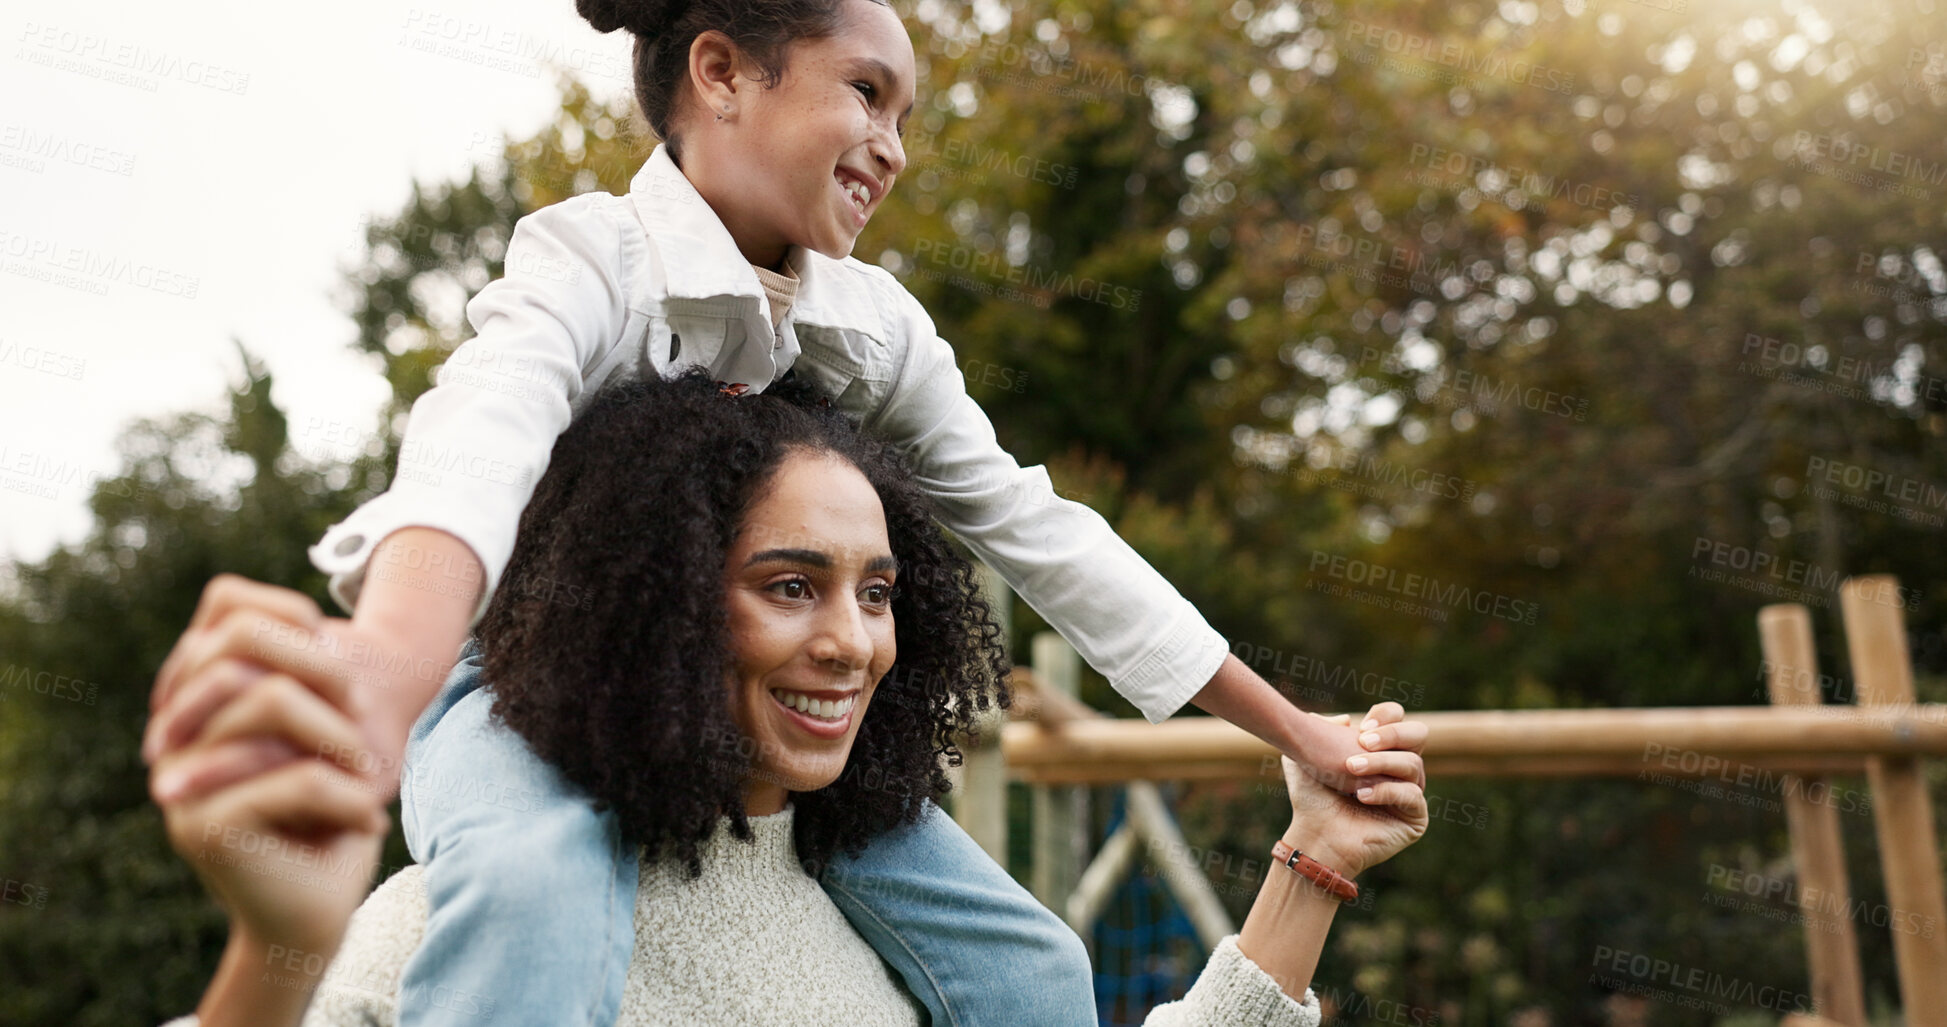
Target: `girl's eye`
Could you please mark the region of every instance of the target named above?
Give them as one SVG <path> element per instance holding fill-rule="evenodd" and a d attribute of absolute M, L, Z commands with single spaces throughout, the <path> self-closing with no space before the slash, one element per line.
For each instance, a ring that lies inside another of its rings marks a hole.
<path fill-rule="evenodd" d="M 875 89 L 870 83 L 862 82 L 854 82 L 855 87 L 869 100 L 876 95 Z"/>
<path fill-rule="evenodd" d="M 888 584 L 879 583 L 867 587 L 864 591 L 866 602 L 873 605 L 884 605 L 889 604 L 894 594 L 894 587 Z"/>

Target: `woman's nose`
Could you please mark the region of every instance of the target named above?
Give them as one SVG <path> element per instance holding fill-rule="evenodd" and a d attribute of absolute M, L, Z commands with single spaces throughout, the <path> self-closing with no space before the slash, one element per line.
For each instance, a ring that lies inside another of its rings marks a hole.
<path fill-rule="evenodd" d="M 849 670 L 869 666 L 874 649 L 873 639 L 864 622 L 862 613 L 855 602 L 848 601 L 851 597 L 830 603 L 824 616 L 820 618 L 819 632 L 813 643 L 812 656 L 822 662 L 836 663 Z"/>

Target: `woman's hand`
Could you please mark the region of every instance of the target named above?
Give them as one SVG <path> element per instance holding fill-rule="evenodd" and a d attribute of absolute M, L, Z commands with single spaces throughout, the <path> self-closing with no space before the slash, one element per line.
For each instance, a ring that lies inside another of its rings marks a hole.
<path fill-rule="evenodd" d="M 225 573 L 207 584 L 191 621 L 158 672 L 151 699 L 152 716 L 144 735 L 143 758 L 153 766 L 201 736 L 217 711 L 270 674 L 284 672 L 312 685 L 355 721 L 361 730 L 357 746 L 325 753 L 364 772 L 375 773 L 387 798 L 397 790 L 407 733 L 450 667 L 354 621 L 325 617 L 314 602 L 302 593 Z M 299 755 L 273 736 L 236 738 L 226 745 L 201 747 L 197 758 L 175 760 L 169 773 L 153 775 L 152 793 L 159 802 L 202 795 L 281 766 Z"/>
<path fill-rule="evenodd" d="M 173 848 L 190 863 L 232 919 L 233 939 L 330 958 L 351 914 L 365 896 L 389 822 L 385 813 L 386 791 L 373 775 L 358 773 L 354 754 L 366 751 L 350 708 L 350 684 L 325 663 L 299 666 L 287 673 L 267 672 L 232 658 L 205 659 L 186 669 L 152 716 L 152 725 L 179 717 L 192 705 L 207 718 L 192 740 L 163 750 L 151 768 L 151 793 L 162 808 Z M 227 752 L 282 752 L 282 763 L 247 778 L 197 795 L 157 787 Z M 240 606 L 255 615 L 271 615 L 245 601 Z"/>
<path fill-rule="evenodd" d="M 1430 821 L 1424 791 L 1425 775 L 1421 754 L 1429 731 L 1424 723 L 1405 720 L 1403 707 L 1393 701 L 1375 705 L 1360 726 L 1360 743 L 1368 751 L 1348 758 L 1345 770 L 1366 780 L 1376 775 L 1386 779 L 1361 788 L 1354 799 L 1331 790 L 1286 756 L 1282 765 L 1294 816 L 1283 840 L 1295 848 L 1349 878 L 1389 858 L 1422 837 Z"/>

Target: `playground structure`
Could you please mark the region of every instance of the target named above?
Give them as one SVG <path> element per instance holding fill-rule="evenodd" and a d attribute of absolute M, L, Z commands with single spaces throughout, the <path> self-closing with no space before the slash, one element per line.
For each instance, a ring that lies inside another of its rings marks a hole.
<path fill-rule="evenodd" d="M 1917 704 L 1897 580 L 1879 574 L 1847 580 L 1838 592 L 1858 705 L 1823 703 L 1809 611 L 1801 604 L 1768 605 L 1757 615 L 1770 706 L 1439 712 L 1408 711 L 1431 728 L 1424 756 L 1429 778 L 1623 776 L 1702 779 L 1730 768 L 1774 782 L 1783 800 L 1800 896 L 1818 895 L 1822 907 L 1852 908 L 1836 807 L 1814 799 L 1831 775 L 1865 773 L 1889 906 L 1914 923 L 1944 926 L 1938 930 L 1892 933 L 1901 1001 L 1908 1027 L 1947 1027 L 1947 904 L 1921 758 L 1947 755 L 1947 704 Z M 1015 671 L 1016 708 L 983 747 L 968 749 L 954 816 L 987 851 L 1004 860 L 1007 849 L 1006 786 L 1010 780 L 1031 785 L 1031 891 L 1087 939 L 1113 889 L 1146 853 L 1208 948 L 1235 929 L 1152 782 L 1163 780 L 1281 780 L 1275 749 L 1238 728 L 1214 718 L 1181 718 L 1158 725 L 1106 717 L 1075 699 L 1080 660 L 1059 636 L 1046 632 L 1033 640 L 1031 666 Z M 1808 914 L 1804 925 L 1815 1015 L 1787 1015 L 1790 1027 L 1867 1027 L 1857 939 L 1851 917 Z M 1128 817 L 1087 861 L 1084 785 L 1125 785 Z M 992 593 L 1005 603 L 1006 589 L 992 578 Z"/>

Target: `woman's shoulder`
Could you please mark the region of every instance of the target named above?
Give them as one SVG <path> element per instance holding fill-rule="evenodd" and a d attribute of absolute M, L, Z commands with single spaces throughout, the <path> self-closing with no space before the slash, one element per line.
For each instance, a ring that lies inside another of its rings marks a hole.
<path fill-rule="evenodd" d="M 312 1008 L 322 1023 L 391 1022 L 405 965 L 424 937 L 429 908 L 423 868 L 415 863 L 399 870 L 374 890 L 352 916 L 340 949 L 319 985 Z"/>

